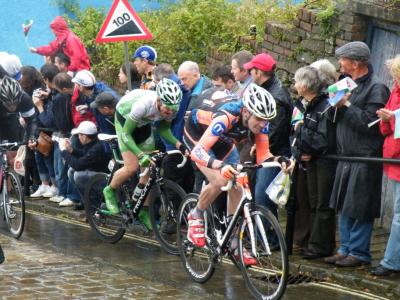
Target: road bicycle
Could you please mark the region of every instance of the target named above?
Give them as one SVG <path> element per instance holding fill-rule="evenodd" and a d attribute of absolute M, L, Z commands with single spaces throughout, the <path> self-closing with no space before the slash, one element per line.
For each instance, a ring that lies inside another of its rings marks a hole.
<path fill-rule="evenodd" d="M 110 168 L 112 173 L 108 174 L 102 173 L 97 174 L 91 178 L 85 190 L 84 197 L 84 204 L 88 221 L 95 233 L 104 241 L 111 243 L 115 243 L 119 241 L 125 233 L 127 228 L 134 226 L 135 222 L 147 196 L 150 195 L 149 209 L 150 219 L 155 236 L 164 250 L 169 253 L 177 255 L 178 251 L 176 241 L 176 218 L 178 207 L 187 193 L 177 184 L 170 180 L 163 178 L 162 173 L 162 161 L 165 156 L 178 154 L 182 156 L 182 163 L 177 166 L 182 167 L 186 162 L 186 157 L 182 155 L 179 150 L 174 150 L 166 152 L 156 152 L 150 153 L 152 163 L 144 171 L 140 176 L 149 175 L 149 179 L 143 189 L 137 201 L 132 202 L 132 196 L 135 185 L 134 180 L 130 179 L 119 187 L 116 192 L 119 203 L 120 213 L 117 215 L 110 214 L 106 209 L 104 197 L 102 192 L 104 187 L 110 183 L 115 172 L 124 164 L 120 158 L 116 135 L 99 134 L 99 139 L 107 142 L 111 147 L 113 154 L 115 163 Z"/>
<path fill-rule="evenodd" d="M 225 213 L 218 212 L 212 204 L 204 213 L 206 241 L 205 247 L 200 248 L 195 246 L 187 237 L 188 227 L 188 214 L 196 205 L 198 201 L 198 194 L 187 194 L 179 209 L 177 222 L 178 240 L 178 247 L 182 263 L 189 276 L 196 282 L 203 283 L 209 280 L 212 276 L 216 266 L 225 257 L 229 258 L 241 271 L 247 287 L 253 296 L 258 299 L 280 299 L 285 291 L 289 269 L 287 250 L 283 233 L 275 216 L 266 208 L 257 204 L 253 201 L 248 182 L 247 171 L 254 170 L 259 168 L 280 167 L 277 162 L 266 162 L 259 165 L 245 164 L 239 174 L 229 182 L 222 190 L 228 190 L 232 188 L 238 188 L 242 190 L 242 196 L 239 204 L 233 216 L 229 219 Z M 257 261 L 256 265 L 248 266 L 244 264 L 244 253 L 250 253 Z"/>
<path fill-rule="evenodd" d="M 12 236 L 18 239 L 23 233 L 25 222 L 25 204 L 22 190 L 22 186 L 18 175 L 9 165 L 7 155 L 7 151 L 14 149 L 19 146 L 25 144 L 23 143 L 12 142 L 14 143 L 4 143 L 0 144 L 0 152 L 1 156 L 0 169 L 0 183 L 1 199 L 0 210 L 2 211 L 3 217 Z"/>

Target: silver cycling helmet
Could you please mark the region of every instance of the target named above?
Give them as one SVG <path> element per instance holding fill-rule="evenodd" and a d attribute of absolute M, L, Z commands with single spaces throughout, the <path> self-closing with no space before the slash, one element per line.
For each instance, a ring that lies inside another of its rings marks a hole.
<path fill-rule="evenodd" d="M 167 78 L 163 78 L 156 86 L 156 91 L 158 96 L 163 104 L 164 104 L 171 107 L 171 106 L 175 107 L 179 106 L 180 102 L 182 98 L 182 92 L 180 88 L 177 83 L 176 83 L 172 80 Z"/>
<path fill-rule="evenodd" d="M 257 117 L 267 120 L 273 119 L 276 115 L 276 104 L 275 100 L 271 94 L 263 88 L 253 83 L 251 83 L 247 88 L 244 93 L 243 98 L 243 103 L 247 110 L 251 113 Z"/>
<path fill-rule="evenodd" d="M 1 80 L 0 81 L 0 103 L 5 107 L 8 109 L 13 106 L 15 107 L 16 106 L 20 103 L 22 94 L 22 89 L 19 83 L 15 80 L 7 76 L 6 76 Z"/>

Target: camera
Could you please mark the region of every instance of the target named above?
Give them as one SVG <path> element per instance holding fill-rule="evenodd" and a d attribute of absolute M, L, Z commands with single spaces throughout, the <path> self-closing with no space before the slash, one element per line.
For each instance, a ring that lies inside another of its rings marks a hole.
<path fill-rule="evenodd" d="M 46 98 L 46 96 L 41 93 L 45 92 L 43 93 L 47 93 L 49 92 L 40 88 L 37 89 L 36 88 L 33 92 L 32 96 L 38 98 L 42 100 Z"/>
<path fill-rule="evenodd" d="M 52 141 L 59 143 L 62 139 L 62 137 L 58 136 L 53 134 L 52 137 Z"/>
<path fill-rule="evenodd" d="M 249 35 L 255 37 L 257 34 L 257 30 L 256 25 L 251 25 L 249 28 Z"/>

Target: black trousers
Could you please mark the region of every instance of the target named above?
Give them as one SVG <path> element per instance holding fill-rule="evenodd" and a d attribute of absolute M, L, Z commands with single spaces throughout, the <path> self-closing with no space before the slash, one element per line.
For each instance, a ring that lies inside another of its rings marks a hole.
<path fill-rule="evenodd" d="M 176 166 L 181 163 L 182 159 L 181 155 L 170 155 L 165 157 L 163 163 L 164 177 L 175 182 L 181 186 L 187 193 L 193 192 L 194 184 L 194 171 L 190 159 L 188 159 L 186 163 L 181 169 Z"/>
<path fill-rule="evenodd" d="M 305 248 L 309 248 L 319 253 L 328 255 L 332 253 L 335 248 L 335 213 L 333 209 L 329 207 L 329 201 L 332 189 L 335 172 L 335 165 L 330 166 L 322 165 L 316 161 L 311 161 L 304 164 L 306 170 L 299 169 L 296 178 L 296 198 L 298 202 L 295 223 L 295 233 L 294 237 L 295 243 Z"/>
<path fill-rule="evenodd" d="M 26 152 L 26 157 L 24 163 L 25 170 L 24 183 L 24 193 L 25 197 L 30 195 L 30 191 L 29 189 L 30 185 L 35 184 L 39 185 L 41 183 L 38 170 L 37 167 L 34 154 L 34 151 L 32 150 L 27 147 Z"/>
<path fill-rule="evenodd" d="M 2 264 L 4 262 L 5 258 L 4 253 L 0 244 L 0 264 Z"/>

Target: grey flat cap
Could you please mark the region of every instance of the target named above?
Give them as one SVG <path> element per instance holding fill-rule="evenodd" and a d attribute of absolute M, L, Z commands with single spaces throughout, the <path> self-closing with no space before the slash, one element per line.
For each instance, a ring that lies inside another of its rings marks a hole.
<path fill-rule="evenodd" d="M 114 106 L 118 101 L 118 100 L 115 96 L 108 92 L 101 92 L 90 105 L 91 108 L 94 109 L 98 108 L 100 106 Z"/>
<path fill-rule="evenodd" d="M 335 51 L 335 55 L 338 59 L 342 58 L 346 58 L 357 61 L 369 61 L 370 59 L 370 50 L 368 46 L 368 45 L 363 42 L 358 41 L 354 41 L 346 44 L 342 46 Z"/>

